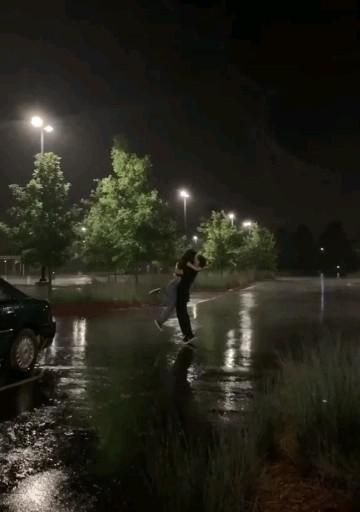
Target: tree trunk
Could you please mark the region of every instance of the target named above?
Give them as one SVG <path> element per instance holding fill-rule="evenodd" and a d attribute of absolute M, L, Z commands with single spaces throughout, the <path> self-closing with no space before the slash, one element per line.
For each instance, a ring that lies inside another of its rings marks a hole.
<path fill-rule="evenodd" d="M 48 267 L 48 298 L 50 301 L 52 294 L 52 271 L 51 267 Z"/>
<path fill-rule="evenodd" d="M 40 282 L 43 283 L 47 281 L 46 276 L 46 267 L 43 265 L 41 265 L 41 273 Z"/>
<path fill-rule="evenodd" d="M 136 290 L 138 288 L 139 280 L 138 269 L 137 266 L 134 273 L 135 286 Z"/>

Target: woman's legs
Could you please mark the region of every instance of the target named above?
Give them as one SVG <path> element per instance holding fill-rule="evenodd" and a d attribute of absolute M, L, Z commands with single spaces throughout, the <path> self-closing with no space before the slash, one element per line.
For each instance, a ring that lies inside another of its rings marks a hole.
<path fill-rule="evenodd" d="M 170 318 L 174 311 L 176 306 L 177 294 L 177 290 L 179 282 L 179 278 L 176 278 L 171 281 L 167 287 L 166 292 L 166 301 L 165 306 L 162 311 L 159 317 L 158 322 L 160 326 L 166 322 Z"/>

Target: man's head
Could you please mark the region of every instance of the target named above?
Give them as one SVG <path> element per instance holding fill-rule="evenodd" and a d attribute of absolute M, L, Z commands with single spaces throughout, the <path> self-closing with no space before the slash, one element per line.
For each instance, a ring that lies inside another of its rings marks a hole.
<path fill-rule="evenodd" d="M 205 268 L 207 264 L 207 260 L 206 259 L 203 255 L 199 254 L 197 254 L 198 266 L 201 268 Z"/>

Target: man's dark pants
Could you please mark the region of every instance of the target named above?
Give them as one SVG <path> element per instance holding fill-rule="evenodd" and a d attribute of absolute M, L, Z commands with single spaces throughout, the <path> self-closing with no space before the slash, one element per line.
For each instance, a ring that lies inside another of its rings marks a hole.
<path fill-rule="evenodd" d="M 179 288 L 177 296 L 176 309 L 177 317 L 179 322 L 180 328 L 184 336 L 185 337 L 189 338 L 193 337 L 193 334 L 189 315 L 188 313 L 187 304 L 189 301 L 189 292 L 185 290 L 184 291 Z"/>

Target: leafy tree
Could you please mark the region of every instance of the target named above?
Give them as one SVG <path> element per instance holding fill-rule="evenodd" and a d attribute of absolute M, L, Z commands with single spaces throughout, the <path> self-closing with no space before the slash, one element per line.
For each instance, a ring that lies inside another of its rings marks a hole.
<path fill-rule="evenodd" d="M 318 252 L 313 235 L 309 228 L 305 225 L 299 225 L 294 235 L 293 241 L 294 251 L 294 269 L 301 273 L 309 274 L 313 273 L 317 270 L 318 260 Z"/>
<path fill-rule="evenodd" d="M 204 241 L 203 246 L 203 250 L 204 254 L 211 263 L 212 268 L 222 270 L 227 268 L 232 269 L 237 269 L 242 239 L 241 234 L 237 228 L 233 226 L 230 220 L 224 211 L 217 212 L 213 211 L 209 219 L 202 223 L 199 230 Z"/>
<path fill-rule="evenodd" d="M 16 248 L 15 248 L 13 240 L 12 241 L 10 230 L 8 225 L 4 222 L 0 222 L 0 254 L 4 255 L 11 254 L 16 254 Z"/>
<path fill-rule="evenodd" d="M 358 264 L 358 259 L 351 242 L 348 237 L 341 222 L 335 221 L 327 225 L 320 238 L 320 246 L 324 248 L 324 252 L 321 256 L 321 264 L 322 270 L 331 273 L 335 273 L 339 265 L 343 271 L 352 271 L 356 269 Z"/>
<path fill-rule="evenodd" d="M 166 262 L 174 257 L 175 228 L 170 215 L 167 205 L 160 199 L 157 191 L 151 188 L 149 177 L 150 161 L 148 157 L 141 158 L 135 154 L 125 151 L 119 143 L 115 141 L 111 154 L 113 171 L 110 175 L 98 181 L 96 190 L 92 192 L 89 209 L 84 221 L 85 233 L 85 249 L 88 261 L 98 264 L 110 269 L 133 273 L 137 281 L 138 269 L 143 263 L 155 260 L 162 262 Z"/>
<path fill-rule="evenodd" d="M 237 263 L 238 269 L 246 269 L 250 268 L 262 270 L 275 270 L 277 265 L 277 255 L 275 239 L 271 232 L 267 229 L 258 225 L 257 223 L 253 223 L 251 227 L 240 228 L 241 242 L 239 249 L 239 254 Z"/>
<path fill-rule="evenodd" d="M 218 212 L 213 211 L 209 220 L 204 222 L 199 229 L 202 234 L 204 240 L 203 247 L 205 255 L 211 263 L 212 268 L 220 270 L 226 269 L 237 270 L 252 268 L 266 270 L 275 270 L 277 258 L 274 237 L 266 228 L 260 227 L 254 223 L 251 227 L 241 228 L 235 225 L 233 226 L 224 211 Z"/>
<path fill-rule="evenodd" d="M 278 266 L 280 270 L 285 270 L 289 271 L 294 269 L 294 253 L 293 238 L 292 234 L 288 229 L 284 228 L 280 228 L 276 233 L 276 245 L 278 256 Z"/>
<path fill-rule="evenodd" d="M 61 167 L 61 158 L 53 153 L 46 153 L 35 157 L 35 168 L 31 180 L 23 187 L 15 184 L 10 186 L 15 204 L 10 210 L 10 222 L 5 228 L 15 245 L 17 251 L 21 253 L 23 260 L 32 264 L 40 264 L 43 268 L 47 269 L 50 289 L 51 285 L 52 270 L 63 263 L 66 259 L 68 249 L 73 239 L 73 226 L 77 210 L 69 205 L 69 194 L 70 184 L 66 182 Z"/>

